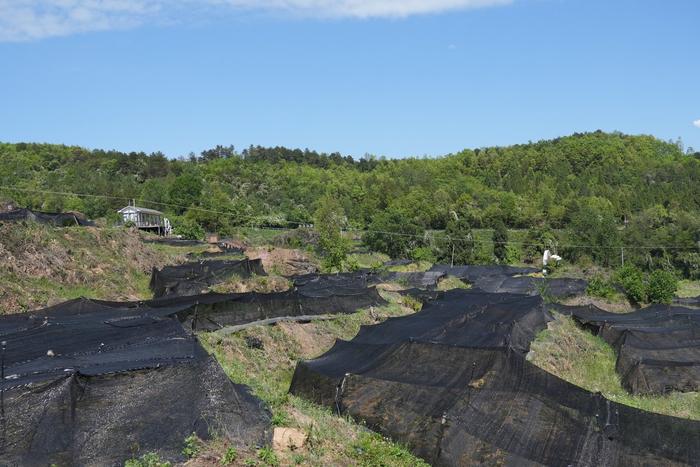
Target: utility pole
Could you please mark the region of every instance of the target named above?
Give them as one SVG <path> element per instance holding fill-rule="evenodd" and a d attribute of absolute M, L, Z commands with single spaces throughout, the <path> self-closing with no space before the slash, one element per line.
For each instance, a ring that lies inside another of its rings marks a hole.
<path fill-rule="evenodd" d="M 624 267 L 624 247 L 621 247 L 621 266 Z"/>

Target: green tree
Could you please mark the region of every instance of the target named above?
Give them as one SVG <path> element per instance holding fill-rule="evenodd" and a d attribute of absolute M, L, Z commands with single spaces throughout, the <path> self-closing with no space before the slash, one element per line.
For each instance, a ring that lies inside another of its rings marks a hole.
<path fill-rule="evenodd" d="M 402 212 L 392 208 L 390 208 L 385 211 L 377 214 L 369 226 L 368 230 L 363 237 L 363 242 L 371 249 L 375 251 L 384 253 L 393 258 L 410 258 L 414 250 L 425 245 L 425 230 Z"/>
<path fill-rule="evenodd" d="M 442 242 L 441 251 L 438 257 L 440 261 L 453 265 L 458 264 L 470 264 L 474 262 L 475 254 L 475 244 L 471 227 L 466 217 L 453 212 L 454 218 L 448 221 L 446 228 L 441 238 Z"/>
<path fill-rule="evenodd" d="M 528 230 L 524 241 L 523 250 L 526 262 L 534 263 L 537 259 L 542 257 L 543 252 L 547 249 L 551 250 L 555 252 L 558 246 L 558 237 L 554 231 L 546 224 L 540 224 L 540 225 L 533 227 Z"/>
<path fill-rule="evenodd" d="M 187 172 L 175 178 L 168 191 L 170 202 L 175 205 L 174 209 L 179 213 L 183 213 L 189 207 L 196 204 L 200 199 L 201 194 L 204 187 L 204 183 L 202 179 L 193 172 Z"/>
<path fill-rule="evenodd" d="M 506 263 L 508 258 L 508 230 L 503 222 L 498 222 L 495 226 L 492 237 L 493 243 L 494 255 L 496 259 L 499 263 Z"/>
<path fill-rule="evenodd" d="M 572 244 L 577 246 L 566 252 L 566 256 L 575 261 L 586 253 L 595 262 L 604 266 L 609 266 L 613 264 L 618 264 L 618 254 L 621 244 L 620 236 L 616 223 L 612 205 L 608 199 L 593 197 L 581 199 L 572 217 L 569 230 L 569 237 Z"/>
<path fill-rule="evenodd" d="M 319 246 L 324 256 L 324 265 L 327 269 L 332 270 L 341 271 L 347 262 L 347 255 L 350 250 L 350 242 L 343 236 L 342 232 L 348 222 L 343 208 L 336 196 L 326 195 L 320 201 L 314 216 L 315 223 L 314 226 L 319 236 Z"/>
<path fill-rule="evenodd" d="M 187 216 L 178 216 L 171 219 L 174 233 L 181 236 L 186 239 L 201 240 L 205 237 L 205 232 L 201 225 L 191 218 Z"/>

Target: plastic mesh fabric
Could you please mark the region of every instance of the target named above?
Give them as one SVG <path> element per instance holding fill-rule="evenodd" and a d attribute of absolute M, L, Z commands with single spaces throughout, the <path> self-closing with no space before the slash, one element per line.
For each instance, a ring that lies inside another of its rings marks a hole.
<path fill-rule="evenodd" d="M 640 465 L 696 465 L 700 455 L 700 423 L 653 414 L 617 404 L 568 383 L 530 364 L 524 357 L 534 336 L 551 318 L 540 297 L 485 293 L 471 290 L 447 292 L 426 304 L 421 312 L 362 329 L 351 342 L 338 341 L 332 349 L 317 359 L 298 363 L 290 388 L 291 392 L 363 421 L 370 427 L 408 445 L 413 452 L 435 465 L 600 465 L 617 466 Z"/>
<path fill-rule="evenodd" d="M 348 273 L 321 275 L 317 274 L 310 274 L 292 277 L 295 286 L 308 291 L 315 290 L 321 291 L 326 289 L 330 292 L 342 288 L 350 288 L 354 289 L 392 282 L 408 288 L 433 289 L 445 275 L 443 272 L 437 271 L 415 272 L 376 272 L 368 270 L 361 270 Z"/>
<path fill-rule="evenodd" d="M 636 394 L 661 394 L 673 391 L 700 391 L 700 309 L 661 305 L 654 305 L 635 312 L 624 314 L 616 314 L 593 308 L 572 307 L 562 310 L 569 313 L 585 328 L 598 335 L 615 348 L 617 355 L 616 370 L 620 374 L 623 386 L 629 391 Z"/>
<path fill-rule="evenodd" d="M 157 237 L 155 238 L 147 238 L 142 241 L 145 243 L 162 244 L 172 246 L 188 246 L 203 245 L 206 243 L 200 240 L 182 239 L 170 237 Z"/>
<path fill-rule="evenodd" d="M 3 356 L 5 379 L 1 382 L 3 415 L 0 430 L 0 465 L 114 465 L 139 453 L 155 451 L 170 459 L 180 459 L 183 439 L 194 431 L 205 440 L 215 433 L 225 436 L 238 446 L 258 444 L 270 439 L 270 415 L 260 401 L 250 395 L 247 388 L 232 383 L 191 333 L 184 329 L 176 316 L 186 308 L 181 305 L 170 305 L 157 308 L 145 306 L 117 306 L 113 303 L 79 299 L 29 314 L 0 317 L 0 338 L 8 344 Z"/>
<path fill-rule="evenodd" d="M 0 222 L 34 221 L 40 223 L 59 227 L 78 226 L 94 226 L 94 223 L 79 216 L 73 213 L 47 213 L 23 208 L 19 208 L 12 211 L 0 213 Z"/>
<path fill-rule="evenodd" d="M 522 268 L 503 265 L 475 265 L 457 266 L 435 265 L 429 270 L 440 272 L 450 276 L 454 276 L 471 284 L 476 288 L 492 293 L 507 293 L 536 295 L 544 293 L 557 297 L 566 297 L 584 294 L 587 287 L 587 282 L 580 279 L 531 277 L 526 275 L 540 271 L 533 268 Z"/>
<path fill-rule="evenodd" d="M 191 262 L 175 266 L 167 266 L 159 270 L 154 268 L 151 277 L 150 286 L 155 298 L 171 295 L 181 296 L 186 295 L 194 295 L 202 293 L 211 286 L 235 276 L 246 278 L 250 277 L 254 274 L 259 275 L 266 275 L 260 259 L 252 260 L 216 260 L 196 262 Z"/>
<path fill-rule="evenodd" d="M 229 294 L 211 293 L 187 296 L 179 296 L 171 295 L 152 300 L 127 303 L 95 301 L 106 306 L 150 307 L 157 309 L 164 307 L 178 309 L 177 316 L 191 329 L 212 331 L 226 327 L 258 322 L 275 318 L 296 317 L 331 314 L 349 314 L 368 307 L 385 305 L 387 303 L 373 287 L 367 287 L 365 281 L 357 281 L 332 276 L 305 276 L 298 286 L 289 291 L 274 293 L 235 293 Z"/>

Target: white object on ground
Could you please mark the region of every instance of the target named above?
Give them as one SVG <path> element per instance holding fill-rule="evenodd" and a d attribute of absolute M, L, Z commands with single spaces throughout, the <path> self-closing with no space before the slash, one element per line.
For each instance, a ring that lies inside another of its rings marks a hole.
<path fill-rule="evenodd" d="M 559 261 L 562 259 L 559 255 L 553 254 L 552 255 L 549 249 L 548 249 L 544 251 L 543 260 L 543 266 L 546 266 L 550 260 Z"/>

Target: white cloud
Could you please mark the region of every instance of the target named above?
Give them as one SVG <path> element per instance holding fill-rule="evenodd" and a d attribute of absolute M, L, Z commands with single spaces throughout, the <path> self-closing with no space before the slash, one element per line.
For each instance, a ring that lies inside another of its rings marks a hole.
<path fill-rule="evenodd" d="M 406 17 L 412 15 L 443 12 L 447 11 L 509 4 L 513 0 L 222 0 L 222 2 L 235 6 L 253 9 L 281 10 L 313 16 L 366 18 L 377 17 Z"/>
<path fill-rule="evenodd" d="M 413 15 L 443 12 L 508 4 L 515 0 L 0 0 L 0 41 L 18 41 L 39 39 L 85 32 L 128 28 L 151 22 L 168 21 L 175 19 L 184 20 L 196 10 L 203 14 L 210 13 L 218 9 L 280 12 L 312 17 L 333 18 L 342 18 L 346 17 L 362 19 L 380 17 L 401 18 Z"/>
<path fill-rule="evenodd" d="M 0 41 L 17 41 L 37 39 L 48 37 L 69 35 L 75 33 L 132 27 L 157 14 L 163 4 L 160 0 L 0 0 Z"/>
<path fill-rule="evenodd" d="M 699 128 L 700 128 L 700 119 L 693 121 L 693 125 Z"/>

